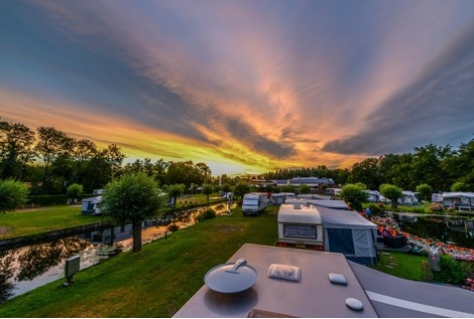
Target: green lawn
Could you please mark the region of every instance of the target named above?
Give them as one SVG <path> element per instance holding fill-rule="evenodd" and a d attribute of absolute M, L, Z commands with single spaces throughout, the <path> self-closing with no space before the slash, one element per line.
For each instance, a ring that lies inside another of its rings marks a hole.
<path fill-rule="evenodd" d="M 85 215 L 81 213 L 81 206 L 76 205 L 74 206 L 59 206 L 39 208 L 34 210 L 21 210 L 4 214 L 0 214 L 0 240 L 9 238 L 39 234 L 55 230 L 96 223 L 101 222 L 102 218 L 98 216 Z M 207 196 L 200 194 L 196 194 L 191 197 L 185 198 L 179 198 L 177 207 L 182 207 L 191 203 L 203 204 L 207 203 Z M 216 194 L 210 195 L 210 202 L 214 202 L 219 199 Z"/>
<path fill-rule="evenodd" d="M 278 206 L 271 206 L 259 217 L 243 217 L 238 208 L 231 217 L 218 217 L 175 232 L 167 240 L 162 239 L 144 246 L 142 251 L 138 253 L 127 252 L 110 259 L 99 265 L 81 271 L 74 277 L 75 283 L 69 288 L 62 287 L 64 279 L 51 283 L 19 296 L 0 306 L 0 317 L 170 317 L 204 284 L 203 279 L 208 270 L 218 264 L 226 262 L 244 243 L 249 243 L 275 245 L 277 237 L 277 221 L 276 217 Z"/>
<path fill-rule="evenodd" d="M 427 256 L 416 255 L 400 252 L 393 252 L 381 251 L 380 254 L 380 259 L 378 264 L 372 267 L 373 268 L 382 272 L 395 276 L 406 279 L 418 281 L 423 281 L 422 276 L 422 269 L 421 267 L 422 261 L 427 261 Z"/>
<path fill-rule="evenodd" d="M 97 223 L 101 221 L 100 217 L 81 214 L 81 206 L 58 206 L 56 207 L 50 207 L 42 209 L 38 209 L 33 211 L 21 211 L 11 212 L 4 214 L 0 214 L 0 239 L 5 239 L 43 233 L 55 230 L 77 226 Z"/>

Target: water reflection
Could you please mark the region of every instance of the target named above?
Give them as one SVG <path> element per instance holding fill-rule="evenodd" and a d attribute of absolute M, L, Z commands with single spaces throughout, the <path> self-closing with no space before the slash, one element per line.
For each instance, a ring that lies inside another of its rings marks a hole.
<path fill-rule="evenodd" d="M 73 256 L 80 255 L 80 266 L 81 270 L 96 264 L 115 255 L 118 251 L 126 251 L 132 248 L 131 224 L 123 227 L 105 227 L 76 236 L 47 241 L 39 236 L 36 243 L 26 246 L 0 251 L 0 303 L 11 298 L 58 279 L 64 278 L 64 268 L 65 260 Z M 206 209 L 201 207 L 181 211 L 171 216 L 166 216 L 145 222 L 142 231 L 142 243 L 145 244 L 165 236 L 168 231 L 166 225 L 172 222 L 177 228 L 184 228 L 194 224 L 197 215 Z M 219 213 L 226 206 L 219 204 L 212 207 Z"/>
<path fill-rule="evenodd" d="M 19 271 L 15 278 L 16 281 L 20 281 L 31 280 L 36 277 L 43 274 L 52 267 L 58 265 L 60 261 L 71 257 L 78 254 L 81 251 L 93 245 L 91 243 L 83 239 L 76 237 L 69 237 L 71 238 L 59 239 L 50 243 L 35 245 L 29 247 L 17 257 L 17 262 L 19 267 Z"/>
<path fill-rule="evenodd" d="M 408 233 L 416 235 L 423 238 L 432 238 L 447 243 L 451 243 L 461 247 L 474 248 L 474 230 L 472 218 L 452 217 L 436 217 L 438 216 L 425 217 L 407 218 L 402 215 L 395 215 L 395 218 L 399 224 L 402 230 Z"/>
<path fill-rule="evenodd" d="M 106 246 L 94 244 L 77 236 L 54 240 L 48 243 L 43 243 L 22 247 L 14 248 L 0 252 L 0 302 L 3 302 L 16 295 L 23 293 L 48 282 L 56 280 L 64 277 L 64 260 L 76 255 L 80 255 L 81 259 L 81 269 L 94 265 L 116 253 L 119 247 L 115 246 Z"/>
<path fill-rule="evenodd" d="M 11 280 L 14 275 L 14 271 L 12 266 L 14 259 L 14 257 L 11 251 L 4 251 L 0 253 L 0 303 L 5 301 L 14 295 L 13 291 L 15 288 L 15 284 Z"/>

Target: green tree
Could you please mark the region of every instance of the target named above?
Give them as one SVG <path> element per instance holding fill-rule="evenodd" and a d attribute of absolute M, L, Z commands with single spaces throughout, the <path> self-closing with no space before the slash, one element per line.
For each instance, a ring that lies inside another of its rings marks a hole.
<path fill-rule="evenodd" d="M 75 183 L 73 183 L 67 187 L 67 193 L 69 198 L 74 199 L 78 197 L 79 195 L 83 193 L 83 186 L 79 184 Z"/>
<path fill-rule="evenodd" d="M 209 184 L 205 184 L 203 187 L 203 194 L 206 195 L 207 199 L 207 203 L 209 203 L 209 197 L 213 192 L 213 186 Z"/>
<path fill-rule="evenodd" d="M 87 139 L 82 139 L 75 142 L 72 151 L 71 156 L 74 161 L 75 165 L 75 169 L 74 178 L 75 181 L 81 184 L 84 182 L 84 172 L 88 162 L 92 160 L 92 158 L 98 153 L 97 147 L 95 143 Z"/>
<path fill-rule="evenodd" d="M 198 185 L 203 185 L 205 177 L 202 170 L 194 165 L 192 161 L 186 161 L 184 162 L 169 162 L 167 170 L 167 178 L 170 184 L 184 184 L 188 189 L 191 184 Z"/>
<path fill-rule="evenodd" d="M 250 191 L 250 188 L 248 184 L 242 183 L 238 183 L 240 184 L 235 185 L 233 189 L 233 191 L 235 198 L 240 199 L 241 202 L 242 200 L 244 195 Z"/>
<path fill-rule="evenodd" d="M 11 179 L 5 180 L 0 180 L 0 213 L 4 213 L 12 211 L 19 208 L 27 202 L 28 193 L 28 189 L 22 182 Z"/>
<path fill-rule="evenodd" d="M 362 211 L 362 203 L 367 201 L 367 193 L 365 192 L 366 188 L 364 184 L 360 183 L 355 184 L 348 184 L 343 187 L 340 194 L 341 198 L 346 202 L 348 206 L 357 211 Z"/>
<path fill-rule="evenodd" d="M 68 158 L 70 155 L 74 146 L 74 140 L 70 138 L 64 133 L 55 129 L 52 127 L 40 127 L 37 129 L 39 140 L 35 147 L 35 151 L 39 154 L 42 159 L 44 163 L 44 170 L 43 183 L 46 184 L 47 183 L 48 173 L 49 168 L 54 161 L 59 157 Z"/>
<path fill-rule="evenodd" d="M 231 190 L 231 186 L 228 184 L 226 183 L 222 185 L 222 191 L 226 193 L 230 192 Z"/>
<path fill-rule="evenodd" d="M 456 192 L 464 192 L 468 191 L 469 188 L 467 184 L 463 182 L 457 181 L 459 182 L 455 182 L 451 187 L 451 191 Z"/>
<path fill-rule="evenodd" d="M 359 163 L 354 164 L 352 168 L 351 173 L 349 180 L 353 183 L 360 182 L 365 184 L 370 189 L 377 189 L 380 184 L 382 179 L 379 173 L 378 165 L 379 161 L 377 158 L 369 158 Z"/>
<path fill-rule="evenodd" d="M 133 252 L 141 251 L 141 242 L 142 222 L 149 218 L 158 214 L 159 210 L 163 205 L 163 198 L 155 180 L 142 172 L 134 174 L 125 174 L 119 178 L 112 181 L 106 185 L 102 201 L 102 210 L 104 214 L 108 214 L 116 224 L 123 226 L 129 223 L 132 223 L 133 245 Z"/>
<path fill-rule="evenodd" d="M 211 169 L 207 166 L 207 164 L 200 162 L 202 163 L 199 163 L 195 164 L 195 168 L 197 169 L 197 172 L 203 176 L 203 179 L 205 183 L 209 183 L 210 182 L 210 178 L 212 173 Z"/>
<path fill-rule="evenodd" d="M 0 123 L 0 158 L 1 178 L 10 178 L 21 179 L 25 177 L 25 173 L 28 164 L 32 163 L 36 154 L 33 148 L 33 145 L 35 141 L 35 136 L 34 132 L 24 125 L 20 123 L 13 123 L 2 121 Z"/>
<path fill-rule="evenodd" d="M 122 162 L 126 156 L 122 153 L 120 148 L 114 144 L 110 144 L 107 148 L 97 152 L 87 163 L 83 176 L 84 176 L 84 180 L 83 185 L 86 192 L 91 192 L 95 189 L 101 189 L 114 178 L 119 177 L 122 170 Z"/>
<path fill-rule="evenodd" d="M 423 184 L 421 184 L 416 187 L 416 191 L 421 195 L 424 200 L 429 200 L 433 191 L 432 187 L 429 185 L 425 183 Z"/>
<path fill-rule="evenodd" d="M 305 184 L 301 184 L 299 187 L 299 192 L 302 194 L 309 194 L 311 193 L 311 189 L 310 186 L 309 186 Z"/>
<path fill-rule="evenodd" d="M 381 194 L 386 198 L 390 199 L 391 201 L 391 207 L 393 208 L 397 208 L 398 200 L 402 195 L 402 189 L 394 185 L 390 184 L 382 184 L 379 189 Z"/>
<path fill-rule="evenodd" d="M 176 207 L 177 202 L 177 198 L 183 194 L 186 187 L 184 184 L 172 184 L 174 185 L 170 185 L 166 188 L 166 192 L 167 192 L 170 199 L 173 199 L 174 207 Z"/>
<path fill-rule="evenodd" d="M 448 186 L 443 182 L 449 177 L 449 173 L 445 171 L 443 165 L 440 164 L 446 159 L 449 158 L 453 155 L 453 151 L 449 145 L 444 147 L 438 147 L 432 144 L 430 144 L 423 147 L 416 147 L 413 156 L 413 160 L 411 164 L 410 172 L 411 186 L 407 189 L 414 189 L 418 183 L 425 183 L 432 186 L 435 190 L 444 189 Z"/>

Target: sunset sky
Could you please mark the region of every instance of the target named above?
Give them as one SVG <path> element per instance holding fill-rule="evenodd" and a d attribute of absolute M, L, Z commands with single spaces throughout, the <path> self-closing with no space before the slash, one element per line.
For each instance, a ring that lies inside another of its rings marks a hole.
<path fill-rule="evenodd" d="M 126 161 L 142 159 L 203 162 L 209 165 L 213 174 L 259 173 L 286 167 L 312 167 L 323 164 L 331 168 L 345 168 L 368 157 L 412 152 L 414 148 L 432 143 L 438 146 L 449 144 L 455 147 L 474 138 L 474 1 L 402 1 L 336 1 L 297 1 L 143 0 L 20 1 L 2 0 L 0 6 L 0 120 L 23 123 L 33 130 L 41 126 L 51 126 L 73 138 L 93 140 L 100 148 L 116 143 L 128 157 Z"/>

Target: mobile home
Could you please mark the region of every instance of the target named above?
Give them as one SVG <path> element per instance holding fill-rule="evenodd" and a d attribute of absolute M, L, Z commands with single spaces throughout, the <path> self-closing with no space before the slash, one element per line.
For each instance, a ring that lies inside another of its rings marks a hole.
<path fill-rule="evenodd" d="M 248 193 L 244 195 L 242 205 L 242 211 L 243 215 L 247 216 L 252 215 L 259 215 L 268 205 L 268 198 L 266 193 Z"/>
<path fill-rule="evenodd" d="M 373 264 L 377 263 L 376 245 L 376 235 L 377 229 L 376 225 L 361 216 L 356 212 L 339 208 L 319 206 L 309 203 L 305 205 L 295 204 L 282 204 L 278 213 L 278 240 L 277 245 L 281 247 L 291 246 L 291 247 L 321 250 L 341 253 L 345 255 L 347 259 L 363 264 Z M 325 202 L 338 202 L 329 200 Z"/>
<path fill-rule="evenodd" d="M 323 241 L 323 231 L 321 218 L 318 211 L 315 206 L 311 205 L 291 204 L 281 204 L 278 214 L 278 239 L 277 246 L 284 247 L 292 247 L 313 249 L 320 250 L 324 250 Z"/>
<path fill-rule="evenodd" d="M 102 196 L 94 196 L 96 197 L 84 198 L 81 202 L 82 206 L 81 211 L 84 214 L 89 214 L 94 215 L 99 214 L 101 213 L 100 206 L 100 205 L 102 201 Z"/>

